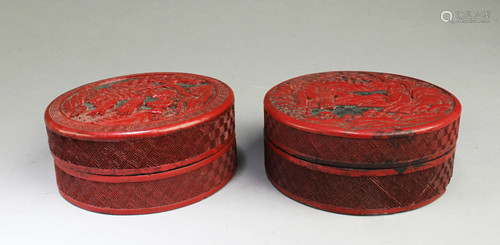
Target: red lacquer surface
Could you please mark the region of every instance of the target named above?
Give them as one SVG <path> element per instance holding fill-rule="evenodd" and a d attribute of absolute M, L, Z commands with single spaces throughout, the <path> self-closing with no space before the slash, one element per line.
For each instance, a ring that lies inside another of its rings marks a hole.
<path fill-rule="evenodd" d="M 111 214 L 141 214 L 159 212 L 179 208 L 199 201 L 213 194 L 225 185 L 233 176 L 237 167 L 236 145 L 233 138 L 230 143 L 216 154 L 201 161 L 185 167 L 165 172 L 153 174 L 128 176 L 104 176 L 82 173 L 67 168 L 63 160 L 55 157 L 56 175 L 60 193 L 65 199 L 77 206 L 95 212 Z"/>
<path fill-rule="evenodd" d="M 327 72 L 301 76 L 284 82 L 271 89 L 267 94 L 264 101 L 265 111 L 265 132 L 272 142 L 287 152 L 305 160 L 333 166 L 343 166 L 355 168 L 387 168 L 421 163 L 439 156 L 450 150 L 455 145 L 457 138 L 461 106 L 458 100 L 448 92 L 434 85 L 417 79 L 391 74 L 367 72 Z"/>
<path fill-rule="evenodd" d="M 454 155 L 454 149 L 438 158 L 420 165 L 393 169 L 381 169 L 364 170 L 332 167 L 312 163 L 295 158 L 283 152 L 266 140 L 265 152 L 266 172 L 269 179 L 277 189 L 294 200 L 323 210 L 340 213 L 358 215 L 389 214 L 416 209 L 433 201 L 444 193 L 452 175 Z"/>
<path fill-rule="evenodd" d="M 234 97 L 230 88 L 223 83 L 212 78 L 192 74 L 174 73 L 148 73 L 112 78 L 85 85 L 65 93 L 53 101 L 46 110 L 45 117 L 50 147 L 53 154 L 68 163 L 68 167 L 83 172 L 99 174 L 137 174 L 158 172 L 185 166 L 208 157 L 224 147 L 234 135 Z"/>
<path fill-rule="evenodd" d="M 236 168 L 236 156 L 234 122 L 234 94 L 227 85 L 213 78 L 198 75 L 182 73 L 145 73 L 111 78 L 81 86 L 58 97 L 46 108 L 45 117 L 50 148 L 55 160 L 57 181 L 61 195 L 73 204 L 91 211 L 114 214 L 134 214 L 149 213 L 170 210 L 196 202 L 212 194 L 225 185 L 232 177 Z"/>
<path fill-rule="evenodd" d="M 388 214 L 415 209 L 431 202 L 443 194 L 452 175 L 454 155 L 458 134 L 461 106 L 459 101 L 448 91 L 422 80 L 393 74 L 371 72 L 341 71 L 311 74 L 291 79 L 275 86 L 267 93 L 264 102 L 266 149 L 266 171 L 271 182 L 284 194 L 302 203 L 328 211 L 350 214 Z"/>

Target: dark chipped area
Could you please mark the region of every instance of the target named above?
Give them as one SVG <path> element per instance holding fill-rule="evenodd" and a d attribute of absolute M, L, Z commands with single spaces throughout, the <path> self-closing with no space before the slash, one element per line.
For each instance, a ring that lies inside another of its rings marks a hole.
<path fill-rule="evenodd" d="M 86 102 L 81 105 L 86 106 L 86 110 L 94 110 L 95 109 L 94 105 L 88 102 Z"/>
<path fill-rule="evenodd" d="M 358 95 L 365 95 L 380 94 L 384 94 L 387 92 L 383 90 L 378 90 L 376 91 L 358 91 L 352 92 Z"/>
<path fill-rule="evenodd" d="M 372 109 L 378 111 L 380 111 L 384 108 L 374 107 L 362 107 L 347 105 L 336 105 L 333 110 L 329 110 L 323 109 L 324 110 L 318 109 L 311 109 L 311 115 L 315 116 L 321 112 L 328 111 L 335 115 L 337 115 L 339 119 L 348 114 L 353 115 L 361 115 L 367 111 Z"/>

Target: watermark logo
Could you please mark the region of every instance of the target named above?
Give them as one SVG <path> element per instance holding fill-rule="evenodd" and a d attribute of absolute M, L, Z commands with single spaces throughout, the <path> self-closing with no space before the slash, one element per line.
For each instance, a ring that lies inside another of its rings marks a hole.
<path fill-rule="evenodd" d="M 490 12 L 488 11 L 457 11 L 454 13 L 450 11 L 446 10 L 441 12 L 441 19 L 443 22 L 455 24 L 456 23 L 490 23 Z"/>

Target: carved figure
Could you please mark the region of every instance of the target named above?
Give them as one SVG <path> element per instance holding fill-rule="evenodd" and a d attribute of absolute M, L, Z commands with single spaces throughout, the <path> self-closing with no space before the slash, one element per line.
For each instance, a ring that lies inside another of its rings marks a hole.
<path fill-rule="evenodd" d="M 372 129 L 388 127 L 402 127 L 416 121 L 421 124 L 441 118 L 453 109 L 453 99 L 437 87 L 425 82 L 410 78 L 380 73 L 348 72 L 336 72 L 338 73 L 316 74 L 310 76 L 317 76 L 314 80 L 307 76 L 290 80 L 275 87 L 271 96 L 272 103 L 280 110 L 290 116 L 300 120 L 339 127 L 357 129 Z"/>

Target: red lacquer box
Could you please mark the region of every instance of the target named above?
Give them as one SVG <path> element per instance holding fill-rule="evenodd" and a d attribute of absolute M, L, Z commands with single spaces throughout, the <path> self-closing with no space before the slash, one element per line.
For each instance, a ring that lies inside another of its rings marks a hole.
<path fill-rule="evenodd" d="M 404 76 L 383 73 L 345 71 L 311 74 L 291 79 L 275 86 L 267 93 L 264 101 L 265 115 L 265 162 L 268 178 L 277 189 L 294 200 L 324 210 L 340 213 L 359 215 L 395 213 L 415 209 L 431 203 L 444 193 L 452 175 L 455 149 L 458 133 L 461 106 L 455 96 L 443 89 L 427 82 Z"/>
<path fill-rule="evenodd" d="M 57 182 L 61 195 L 67 200 L 77 206 L 95 212 L 114 214 L 139 214 L 165 211 L 191 204 L 209 196 L 224 186 L 235 173 L 237 164 L 234 122 L 234 96 L 232 90 L 225 84 L 213 78 L 198 75 L 181 73 L 147 73 L 112 78 L 88 84 L 72 90 L 56 98 L 46 109 L 45 116 L 50 149 L 55 160 Z"/>

